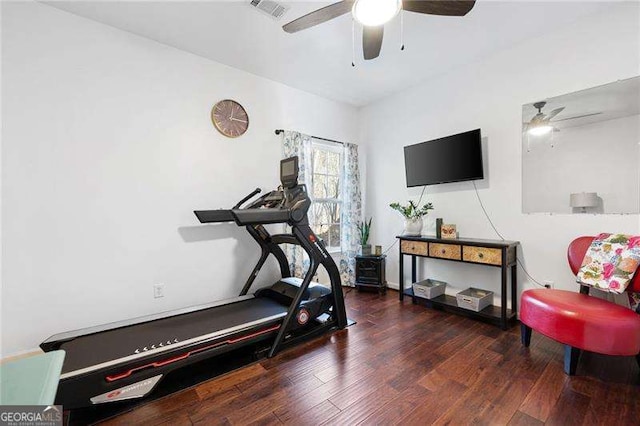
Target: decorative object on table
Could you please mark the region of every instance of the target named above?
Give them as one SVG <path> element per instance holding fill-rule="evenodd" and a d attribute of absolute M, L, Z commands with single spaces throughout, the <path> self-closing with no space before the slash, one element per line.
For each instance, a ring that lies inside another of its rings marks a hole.
<path fill-rule="evenodd" d="M 491 305 L 493 297 L 493 292 L 475 288 L 469 288 L 456 294 L 456 298 L 458 307 L 471 310 L 475 312 L 478 312 Z"/>
<path fill-rule="evenodd" d="M 456 225 L 454 224 L 444 224 L 442 225 L 441 226 L 441 238 L 444 239 L 455 239 L 457 238 L 457 234 Z"/>
<path fill-rule="evenodd" d="M 249 118 L 247 113 L 243 106 L 235 100 L 225 99 L 216 103 L 211 110 L 211 120 L 217 130 L 226 137 L 235 138 L 241 136 L 247 131 L 249 124 Z"/>
<path fill-rule="evenodd" d="M 371 246 L 368 242 L 370 234 L 370 230 L 372 219 L 371 217 L 368 222 L 366 220 L 358 224 L 357 227 L 359 233 L 361 249 L 361 255 L 366 256 L 371 255 Z"/>
<path fill-rule="evenodd" d="M 374 252 L 376 256 L 381 256 L 382 254 L 382 246 L 378 245 L 376 245 L 375 248 L 375 252 Z"/>
<path fill-rule="evenodd" d="M 436 221 L 436 236 L 437 238 L 441 238 L 441 229 L 443 222 L 443 218 L 437 218 Z"/>
<path fill-rule="evenodd" d="M 432 299 L 442 295 L 445 293 L 446 286 L 446 282 L 435 280 L 429 279 L 413 283 L 413 291 L 415 296 L 424 298 L 428 299 Z"/>
<path fill-rule="evenodd" d="M 580 208 L 582 213 L 587 213 L 587 208 L 597 207 L 599 203 L 597 193 L 593 192 L 583 192 L 581 193 L 574 193 L 570 194 L 570 206 L 573 208 Z"/>
<path fill-rule="evenodd" d="M 410 200 L 408 205 L 402 205 L 396 202 L 390 204 L 391 208 L 401 213 L 405 219 L 405 226 L 404 235 L 421 235 L 423 224 L 423 216 L 427 215 L 429 210 L 433 210 L 433 206 L 430 202 L 425 204 L 421 207 Z"/>
<path fill-rule="evenodd" d="M 640 263 L 640 236 L 634 236 L 618 234 L 601 233 L 594 239 L 585 255 L 580 269 L 577 275 L 577 281 L 582 285 L 587 285 L 606 292 L 622 294 L 632 279 Z"/>

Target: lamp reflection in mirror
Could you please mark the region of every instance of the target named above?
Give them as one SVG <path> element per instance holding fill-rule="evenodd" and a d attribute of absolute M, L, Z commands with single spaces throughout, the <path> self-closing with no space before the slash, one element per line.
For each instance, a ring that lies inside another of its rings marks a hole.
<path fill-rule="evenodd" d="M 587 213 L 587 208 L 598 207 L 598 198 L 597 193 L 593 192 L 589 192 L 587 193 L 584 192 L 580 193 L 572 193 L 570 196 L 570 206 L 573 208 L 582 208 L 581 213 Z"/>
<path fill-rule="evenodd" d="M 402 0 L 356 0 L 353 7 L 352 12 L 355 19 L 361 24 L 365 26 L 380 26 L 391 20 L 402 8 Z"/>

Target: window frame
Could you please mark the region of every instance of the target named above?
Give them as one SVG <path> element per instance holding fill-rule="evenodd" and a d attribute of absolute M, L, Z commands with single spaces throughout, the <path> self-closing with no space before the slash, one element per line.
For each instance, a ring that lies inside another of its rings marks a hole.
<path fill-rule="evenodd" d="M 340 198 L 343 183 L 341 170 L 344 165 L 344 153 L 342 145 L 337 143 L 324 141 L 313 137 L 311 140 L 312 161 L 311 180 L 311 187 L 310 196 L 312 203 L 312 208 L 315 203 L 335 203 L 340 207 L 340 211 L 342 214 L 342 199 Z M 336 175 L 325 173 L 316 173 L 314 169 L 313 155 L 316 149 L 329 152 L 337 153 L 340 159 L 338 176 Z M 338 178 L 338 194 L 337 198 L 320 198 L 316 199 L 313 195 L 315 179 L 316 174 L 328 177 L 330 176 Z M 331 225 L 338 225 L 340 228 L 340 236 L 342 232 L 342 222 L 323 224 L 318 223 L 314 214 L 314 222 L 309 225 L 315 233 L 318 225 L 328 225 L 330 230 Z M 341 246 L 329 246 L 330 241 L 325 241 L 327 251 L 330 253 L 342 253 Z"/>

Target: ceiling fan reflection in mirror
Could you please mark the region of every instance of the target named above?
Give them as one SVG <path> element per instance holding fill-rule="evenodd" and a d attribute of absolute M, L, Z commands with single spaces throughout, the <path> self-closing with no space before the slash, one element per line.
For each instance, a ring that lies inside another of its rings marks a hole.
<path fill-rule="evenodd" d="M 382 44 L 384 31 L 384 24 L 390 21 L 403 10 L 423 14 L 443 16 L 464 16 L 475 6 L 475 0 L 344 0 L 311 12 L 282 26 L 285 32 L 294 33 L 323 23 L 351 12 L 354 20 L 363 25 L 363 51 L 365 60 L 370 60 L 379 56 Z"/>
<path fill-rule="evenodd" d="M 556 108 L 548 114 L 545 115 L 542 111 L 546 104 L 547 103 L 544 101 L 533 103 L 534 108 L 538 110 L 537 114 L 527 123 L 525 123 L 527 132 L 535 136 L 540 136 L 548 133 L 554 130 L 554 128 L 551 124 L 551 119 L 564 110 L 565 107 Z"/>
<path fill-rule="evenodd" d="M 547 106 L 547 101 L 541 101 L 533 104 L 533 107 L 539 111 L 527 122 L 523 123 L 523 131 L 527 137 L 527 151 L 531 152 L 531 140 L 530 136 L 537 137 L 545 137 L 546 135 L 550 135 L 549 141 L 552 148 L 554 148 L 553 133 L 561 131 L 553 125 L 554 123 L 588 117 L 601 114 L 603 112 L 597 112 L 584 114 L 553 120 L 558 114 L 565 110 L 565 106 L 557 108 L 546 114 L 541 111 Z"/>
<path fill-rule="evenodd" d="M 542 101 L 532 104 L 538 111 L 531 119 L 529 122 L 523 123 L 525 128 L 524 130 L 533 135 L 536 136 L 544 135 L 553 131 L 559 131 L 551 124 L 557 122 L 577 119 L 602 114 L 602 112 L 589 113 L 555 120 L 552 121 L 557 115 L 565 109 L 565 107 L 560 107 L 553 110 L 547 114 L 543 113 L 542 110 L 548 102 Z"/>

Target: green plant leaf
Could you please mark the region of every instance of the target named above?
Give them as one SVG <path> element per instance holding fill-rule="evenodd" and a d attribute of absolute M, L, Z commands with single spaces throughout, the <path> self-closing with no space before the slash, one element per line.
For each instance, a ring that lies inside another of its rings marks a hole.
<path fill-rule="evenodd" d="M 429 202 L 420 207 L 415 203 L 411 200 L 409 200 L 407 205 L 402 205 L 397 202 L 391 203 L 389 206 L 400 213 L 406 218 L 409 219 L 420 218 L 428 214 L 428 211 L 434 209 L 433 204 Z"/>

